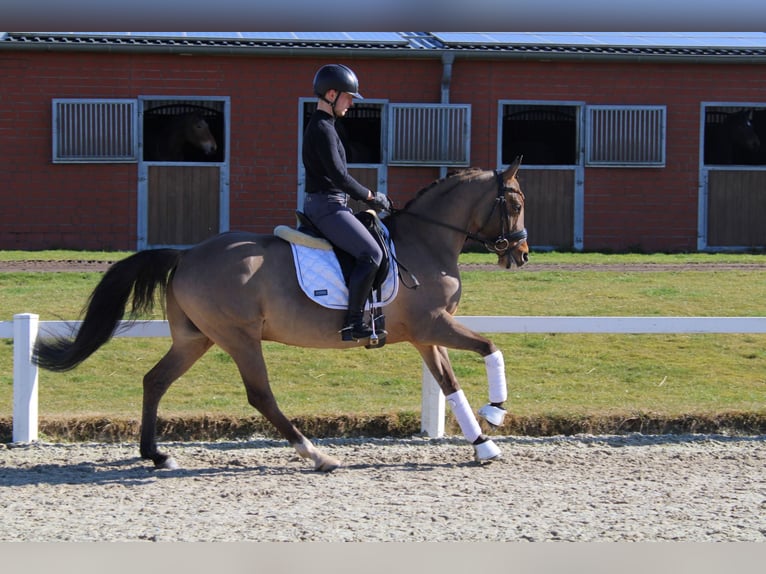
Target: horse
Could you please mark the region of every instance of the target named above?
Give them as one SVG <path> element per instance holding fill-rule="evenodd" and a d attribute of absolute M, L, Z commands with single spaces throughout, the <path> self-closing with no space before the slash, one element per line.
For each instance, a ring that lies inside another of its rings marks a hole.
<path fill-rule="evenodd" d="M 706 127 L 705 142 L 705 163 L 725 165 L 744 164 L 754 163 L 756 153 L 762 144 L 753 124 L 753 110 L 744 109 L 738 112 L 727 114 L 721 124 L 711 124 Z"/>
<path fill-rule="evenodd" d="M 147 146 L 149 153 L 147 159 L 151 161 L 189 161 L 210 158 L 219 148 L 208 123 L 200 112 L 195 111 L 172 116 L 164 124 L 156 135 L 147 137 L 150 141 Z"/>
<path fill-rule="evenodd" d="M 297 347 L 340 349 L 363 345 L 365 341 L 342 342 L 340 334 L 344 311 L 324 307 L 311 301 L 299 288 L 290 243 L 274 235 L 227 231 L 187 249 L 152 249 L 140 251 L 111 265 L 93 291 L 83 311 L 85 317 L 75 335 L 51 338 L 40 335 L 34 345 L 33 361 L 42 368 L 55 371 L 72 370 L 111 338 L 132 297 L 131 320 L 151 310 L 160 293 L 172 338 L 170 350 L 144 375 L 140 449 L 141 458 L 152 460 L 156 468 L 179 468 L 172 456 L 158 450 L 155 434 L 159 402 L 169 387 L 215 344 L 233 358 L 245 386 L 247 399 L 305 459 L 312 459 L 316 471 L 330 472 L 341 462 L 321 451 L 282 413 L 271 390 L 261 341 L 273 341 Z M 524 195 L 516 177 L 521 161 L 520 156 L 505 171 L 470 168 L 439 179 L 420 191 L 402 207 L 382 218 L 391 237 L 403 287 L 384 308 L 388 344 L 407 342 L 415 347 L 442 390 L 478 463 L 487 463 L 502 455 L 494 442 L 482 431 L 451 367 L 447 349 L 471 350 L 485 359 L 489 401 L 478 413 L 493 428 L 503 423 L 507 393 L 503 354 L 492 341 L 462 325 L 454 316 L 462 294 L 458 258 L 468 237 L 494 253 L 501 268 L 522 267 L 528 260 L 527 232 L 524 226 Z M 408 270 L 418 282 L 406 281 L 402 269 Z"/>

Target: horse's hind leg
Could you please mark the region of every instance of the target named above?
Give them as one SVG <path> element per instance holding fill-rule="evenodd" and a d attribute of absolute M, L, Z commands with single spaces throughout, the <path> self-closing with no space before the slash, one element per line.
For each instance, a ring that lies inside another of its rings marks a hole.
<path fill-rule="evenodd" d="M 157 418 L 159 402 L 173 382 L 181 376 L 212 346 L 212 342 L 201 333 L 191 338 L 185 338 L 181 341 L 175 339 L 171 348 L 161 360 L 143 377 L 143 403 L 140 446 L 140 453 L 143 458 L 152 460 L 156 468 L 173 469 L 179 467 L 174 459 L 167 454 L 160 452 L 157 448 L 156 436 L 157 432 Z"/>
<path fill-rule="evenodd" d="M 334 471 L 341 463 L 333 457 L 327 455 L 315 447 L 280 410 L 270 387 L 267 370 L 264 359 L 260 340 L 243 334 L 231 345 L 218 341 L 219 345 L 231 355 L 238 367 L 245 386 L 249 403 L 262 414 L 295 449 L 301 457 L 310 459 L 314 462 L 315 470 L 326 472 Z"/>

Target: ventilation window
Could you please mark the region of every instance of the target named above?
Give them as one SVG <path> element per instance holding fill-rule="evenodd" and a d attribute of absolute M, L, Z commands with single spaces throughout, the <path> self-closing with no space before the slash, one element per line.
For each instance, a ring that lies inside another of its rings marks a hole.
<path fill-rule="evenodd" d="M 587 106 L 587 119 L 586 164 L 590 166 L 623 167 L 665 167 L 666 106 L 610 106 Z"/>
<path fill-rule="evenodd" d="M 136 104 L 135 100 L 118 99 L 54 99 L 52 103 L 52 155 L 54 163 L 120 163 L 137 161 L 137 139 Z"/>
<path fill-rule="evenodd" d="M 396 165 L 451 166 L 462 167 L 470 165 L 470 105 L 458 104 L 391 104 L 389 124 L 389 164 Z"/>

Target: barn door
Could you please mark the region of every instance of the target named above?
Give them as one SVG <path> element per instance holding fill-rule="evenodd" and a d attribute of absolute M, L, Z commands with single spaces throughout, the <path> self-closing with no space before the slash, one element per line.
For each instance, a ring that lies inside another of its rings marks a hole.
<path fill-rule="evenodd" d="M 530 243 L 534 248 L 566 250 L 582 249 L 582 210 L 583 168 L 581 132 L 581 103 L 501 101 L 499 105 L 498 156 L 500 166 L 510 165 L 517 156 L 523 155 L 522 169 L 519 174 L 519 180 L 526 199 L 525 218 Z"/>
<path fill-rule="evenodd" d="M 141 121 L 141 160 L 139 164 L 139 187 L 138 248 L 161 247 L 188 247 L 228 229 L 228 100 L 216 99 L 143 98 Z M 204 120 L 203 124 L 193 124 L 200 118 Z"/>
<path fill-rule="evenodd" d="M 163 245 L 193 245 L 220 232 L 220 168 L 216 166 L 183 166 L 173 165 L 167 166 L 153 165 L 148 167 L 148 218 L 147 243 L 152 246 Z"/>
<path fill-rule="evenodd" d="M 735 249 L 739 250 L 766 247 L 766 136 L 766 104 L 703 104 L 701 119 L 700 171 L 701 189 L 699 205 L 699 232 L 698 250 Z"/>
<path fill-rule="evenodd" d="M 574 246 L 574 212 L 575 169 L 524 169 L 518 177 L 525 196 L 525 222 L 532 245 L 545 246 L 561 250 L 571 250 Z"/>

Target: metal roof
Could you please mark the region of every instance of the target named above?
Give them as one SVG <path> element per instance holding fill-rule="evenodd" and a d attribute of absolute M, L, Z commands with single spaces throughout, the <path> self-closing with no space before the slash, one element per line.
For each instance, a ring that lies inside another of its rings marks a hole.
<path fill-rule="evenodd" d="M 296 55 L 337 50 L 369 56 L 405 53 L 422 57 L 438 56 L 445 52 L 467 57 L 548 58 L 563 57 L 586 59 L 601 58 L 644 59 L 717 59 L 766 62 L 766 32 L 2 32 L 0 36 L 0 49 L 85 49 L 110 51 L 125 50 L 226 52 L 233 54 L 268 53 Z"/>
<path fill-rule="evenodd" d="M 670 47 L 679 48 L 766 48 L 766 33 L 762 32 L 549 32 L 431 32 L 447 45 L 509 45 L 566 46 L 666 48 Z"/>
<path fill-rule="evenodd" d="M 354 42 L 363 43 L 388 43 L 403 44 L 407 42 L 399 33 L 393 32 L 37 32 L 35 33 L 23 33 L 26 38 L 29 34 L 33 34 L 41 41 L 71 41 L 100 39 L 105 41 L 150 39 L 157 41 L 229 41 L 238 42 L 257 41 L 272 42 L 276 41 L 305 42 L 348 43 Z"/>

